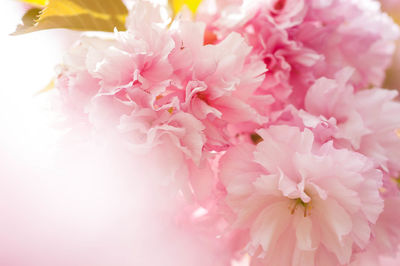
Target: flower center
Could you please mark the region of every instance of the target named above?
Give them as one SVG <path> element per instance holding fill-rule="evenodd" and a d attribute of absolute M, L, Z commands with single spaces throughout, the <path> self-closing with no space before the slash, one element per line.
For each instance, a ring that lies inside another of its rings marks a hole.
<path fill-rule="evenodd" d="M 305 203 L 302 199 L 298 198 L 299 199 L 294 199 L 292 203 L 290 204 L 289 208 L 291 215 L 295 215 L 294 214 L 299 207 L 303 207 L 304 211 L 304 217 L 310 216 L 311 214 L 311 208 L 312 210 L 311 202 Z"/>
<path fill-rule="evenodd" d="M 275 3 L 274 8 L 275 10 L 279 11 L 283 9 L 286 3 L 286 0 L 279 0 Z"/>
<path fill-rule="evenodd" d="M 206 103 L 209 104 L 208 98 L 206 94 L 201 92 L 199 92 L 198 94 L 197 92 L 197 97 Z"/>

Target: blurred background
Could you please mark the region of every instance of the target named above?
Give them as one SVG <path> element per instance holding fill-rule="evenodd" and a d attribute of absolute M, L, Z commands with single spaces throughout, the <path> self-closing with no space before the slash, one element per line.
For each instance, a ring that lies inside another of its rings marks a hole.
<path fill-rule="evenodd" d="M 0 152 L 8 151 L 2 156 L 26 156 L 25 159 L 34 160 L 39 164 L 44 152 L 49 151 L 47 146 L 55 141 L 56 133 L 52 128 L 50 123 L 52 114 L 49 100 L 46 95 L 35 96 L 35 94 L 47 86 L 54 75 L 54 67 L 61 62 L 63 53 L 78 37 L 80 33 L 64 30 L 56 30 L 36 32 L 30 34 L 15 36 L 9 36 L 15 30 L 25 12 L 29 9 L 27 5 L 15 0 L 3 0 L 0 12 L 0 75 L 1 79 L 0 100 Z M 0 164 L 5 163 L 0 160 Z"/>

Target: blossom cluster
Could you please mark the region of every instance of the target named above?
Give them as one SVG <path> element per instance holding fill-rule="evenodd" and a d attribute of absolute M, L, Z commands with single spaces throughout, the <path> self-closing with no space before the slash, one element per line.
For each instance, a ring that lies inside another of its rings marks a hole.
<path fill-rule="evenodd" d="M 176 213 L 177 221 L 190 231 L 201 231 L 206 245 L 214 249 L 212 266 L 231 265 L 232 261 L 248 255 L 251 266 L 297 266 L 380 265 L 381 256 L 395 256 L 400 242 L 400 197 L 398 178 L 400 174 L 400 104 L 397 92 L 380 88 L 392 59 L 399 30 L 389 16 L 382 12 L 376 0 L 203 0 L 194 19 L 185 9 L 172 20 L 165 7 L 142 0 L 134 1 L 126 24 L 127 30 L 102 38 L 85 36 L 71 49 L 58 69 L 56 83 L 62 108 L 73 131 L 86 130 L 99 137 L 118 139 L 122 145 L 141 158 L 149 158 L 154 166 L 158 183 L 171 189 L 187 206 Z"/>

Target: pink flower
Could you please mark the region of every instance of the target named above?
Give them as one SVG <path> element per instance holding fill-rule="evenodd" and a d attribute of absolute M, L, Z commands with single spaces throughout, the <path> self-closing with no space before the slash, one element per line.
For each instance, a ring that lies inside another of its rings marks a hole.
<path fill-rule="evenodd" d="M 398 27 L 387 15 L 382 13 L 378 3 L 372 0 L 360 1 L 335 0 L 331 1 L 313 1 L 309 0 L 287 1 L 276 0 L 267 2 L 258 0 L 230 1 L 221 7 L 222 11 L 211 17 L 204 14 L 200 16 L 210 23 L 209 29 L 217 32 L 219 36 L 225 36 L 232 31 L 240 32 L 254 48 L 253 52 L 264 60 L 269 71 L 260 92 L 274 95 L 279 102 L 287 103 L 289 98 L 291 103 L 298 107 L 302 106 L 307 89 L 320 77 L 334 78 L 335 73 L 346 67 L 351 67 L 356 70 L 350 82 L 357 90 L 371 85 L 380 86 L 385 78 L 385 70 L 389 67 L 395 47 L 395 42 L 399 35 Z M 276 105 L 275 109 L 282 108 L 282 105 Z M 364 56 L 353 56 L 360 53 Z"/>
<path fill-rule="evenodd" d="M 311 5 L 304 22 L 298 29 L 294 30 L 293 38 L 300 41 L 306 46 L 325 56 L 325 60 L 315 66 L 315 71 L 319 76 L 332 77 L 338 71 L 347 66 L 351 67 L 355 69 L 355 74 L 350 81 L 356 89 L 364 88 L 370 85 L 377 86 L 381 86 L 385 76 L 385 70 L 389 67 L 395 47 L 395 42 L 399 36 L 399 30 L 397 26 L 389 16 L 381 12 L 379 2 L 371 0 L 361 1 L 333 0 L 335 1 L 315 1 Z M 361 53 L 365 56 L 361 57 L 353 56 Z"/>
<path fill-rule="evenodd" d="M 393 255 L 397 253 L 400 242 L 400 230 L 398 226 L 400 223 L 400 214 L 398 210 L 398 207 L 400 203 L 400 195 L 398 194 L 395 196 L 388 197 L 384 199 L 384 210 L 373 229 L 374 239 L 371 245 L 375 247 L 381 256 L 385 254 Z"/>
<path fill-rule="evenodd" d="M 392 91 L 380 89 L 365 90 L 354 93 L 354 88 L 348 82 L 354 72 L 350 69 L 345 69 L 338 73 L 335 80 L 321 78 L 311 87 L 305 98 L 305 107 L 306 111 L 315 116 L 322 116 L 326 119 L 334 119 L 339 130 L 333 135 L 337 139 L 336 144 L 339 146 L 351 148 L 373 159 L 380 167 L 395 177 L 400 173 L 400 139 L 397 132 L 400 127 L 400 103 L 394 100 L 397 96 L 397 91 Z"/>
<path fill-rule="evenodd" d="M 380 261 L 381 262 L 381 266 L 397 266 L 399 264 L 400 260 L 400 254 L 398 253 L 397 252 L 397 256 L 393 258 L 394 257 L 382 257 Z"/>
<path fill-rule="evenodd" d="M 187 21 L 176 21 L 176 25 L 172 27 L 176 45 L 169 57 L 171 63 L 174 68 L 174 76 L 172 87 L 166 93 L 166 97 L 178 97 L 181 104 L 181 109 L 193 114 L 197 118 L 202 121 L 206 128 L 207 148 L 217 150 L 225 149 L 232 142 L 226 128 L 228 124 L 253 123 L 259 125 L 269 120 L 259 114 L 263 111 L 257 108 L 257 103 L 265 99 L 255 95 L 255 91 L 263 81 L 266 70 L 264 62 L 250 56 L 251 48 L 239 34 L 235 33 L 230 34 L 223 40 L 215 45 L 203 45 L 203 39 L 205 32 L 205 25 L 201 23 L 195 23 Z"/>
<path fill-rule="evenodd" d="M 380 255 L 394 253 L 399 242 L 400 234 L 396 228 L 399 218 L 395 209 L 400 192 L 392 179 L 400 174 L 400 103 L 396 102 L 397 92 L 380 89 L 360 90 L 372 84 L 381 84 L 392 54 L 394 41 L 398 35 L 398 29 L 373 1 L 339 0 L 316 1 L 312 0 L 205 0 L 199 10 L 198 21 L 192 21 L 182 13 L 171 22 L 166 9 L 146 1 L 133 1 L 133 7 L 127 20 L 127 31 L 106 34 L 107 39 L 84 37 L 69 53 L 60 67 L 56 83 L 63 109 L 74 130 L 84 128 L 102 145 L 113 145 L 131 154 L 137 164 L 151 167 L 144 169 L 146 181 L 170 195 L 179 206 L 177 217 L 168 227 L 171 233 L 182 236 L 181 240 L 195 243 L 194 249 L 210 256 L 192 263 L 192 256 L 187 256 L 189 265 L 227 265 L 247 252 L 251 254 L 251 265 L 292 266 L 331 266 L 379 263 Z M 155 265 L 162 258 L 154 257 Z M 206 6 L 215 9 L 208 13 Z"/>
<path fill-rule="evenodd" d="M 86 66 L 86 55 L 89 49 L 102 49 L 110 42 L 100 39 L 82 37 L 69 51 L 64 57 L 64 63 L 57 68 L 57 78 L 55 84 L 60 94 L 57 102 L 62 110 L 62 112 L 68 114 L 69 123 L 78 124 L 86 124 L 87 116 L 87 106 L 90 102 L 91 98 L 97 93 L 100 87 L 98 79 L 90 75 Z"/>
<path fill-rule="evenodd" d="M 168 32 L 165 24 L 169 21 L 162 18 L 163 9 L 146 1 L 137 1 L 127 20 L 128 32 L 116 32 L 112 41 L 102 49 L 90 49 L 87 55 L 87 67 L 90 73 L 95 77 L 101 79 L 102 93 L 114 93 L 124 87 L 128 87 L 135 83 L 140 83 L 144 90 L 153 90 L 156 85 L 166 85 L 160 84 L 169 80 L 173 70 L 168 61 L 168 55 L 174 47 L 174 43 L 172 38 Z"/>
<path fill-rule="evenodd" d="M 400 222 L 400 215 L 398 211 L 398 205 L 400 202 L 400 198 L 398 192 L 396 196 L 384 197 L 384 210 L 379 217 L 375 225 L 372 226 L 372 238 L 365 250 L 357 251 L 353 256 L 351 266 L 370 266 L 383 265 L 381 266 L 391 265 L 396 261 L 395 257 L 398 256 L 398 252 L 400 241 L 400 232 L 398 225 Z"/>
<path fill-rule="evenodd" d="M 189 198 L 196 194 L 196 200 L 201 201 L 208 197 L 213 184 L 213 175 L 203 151 L 206 140 L 204 133 L 205 127 L 195 116 L 182 110 L 181 104 L 176 97 L 165 100 L 163 95 L 168 90 L 173 79 L 173 67 L 168 58 L 175 44 L 171 34 L 162 23 L 161 8 L 144 1 L 138 1 L 127 22 L 128 31 L 115 33 L 115 37 L 105 41 L 95 38 L 87 38 L 67 56 L 64 64 L 61 68 L 57 86 L 60 92 L 60 98 L 64 103 L 67 117 L 75 117 L 85 124 L 96 138 L 100 137 L 108 141 L 112 140 L 129 149 L 142 160 L 151 158 L 156 167 L 147 174 L 159 178 L 161 184 L 167 184 L 180 190 Z M 138 11 L 141 15 L 140 21 L 136 15 Z M 147 22 L 146 27 L 141 24 L 144 20 Z M 70 124 L 75 131 L 76 125 Z"/>
<path fill-rule="evenodd" d="M 137 1 L 127 20 L 127 32 L 117 32 L 107 40 L 87 37 L 67 57 L 60 71 L 57 87 L 61 93 L 60 97 L 67 109 L 67 117 L 75 116 L 97 137 L 115 138 L 136 153 L 145 158 L 151 158 L 158 167 L 154 170 L 164 183 L 181 190 L 188 199 L 203 202 L 209 196 L 215 184 L 209 161 L 214 155 L 209 152 L 225 149 L 236 141 L 235 136 L 236 132 L 251 131 L 267 122 L 268 118 L 262 115 L 264 96 L 255 96 L 255 91 L 264 80 L 265 64 L 257 58 L 250 55 L 251 48 L 239 34 L 232 33 L 216 45 L 203 45 L 205 24 L 178 19 L 168 28 L 169 19 L 163 16 L 163 9 L 146 1 Z M 227 127 L 235 127 L 234 132 Z"/>
<path fill-rule="evenodd" d="M 330 142 L 320 146 L 315 143 L 312 132 L 306 129 L 301 133 L 298 128 L 283 126 L 274 126 L 267 130 L 259 130 L 258 134 L 264 139 L 258 146 L 240 145 L 228 151 L 221 161 L 221 172 L 220 177 L 227 190 L 227 202 L 237 216 L 233 226 L 250 230 L 249 250 L 254 254 L 254 265 L 262 261 L 261 265 L 333 265 L 349 263 L 354 247 L 364 248 L 369 242 L 371 234 L 371 224 L 375 223 L 384 205 L 379 195 L 382 173 L 373 167 L 373 163 L 361 154 L 342 149 L 335 149 Z"/>
<path fill-rule="evenodd" d="M 372 226 L 372 238 L 365 250 L 358 251 L 354 256 L 351 266 L 376 265 L 388 265 L 390 261 L 395 261 L 394 257 L 398 256 L 398 252 L 400 243 L 400 231 L 398 226 L 400 223 L 400 214 L 398 211 L 398 206 L 400 203 L 400 196 L 399 183 L 398 179 L 392 178 L 386 174 L 383 180 L 383 185 L 380 189 L 381 195 L 384 201 L 384 210 L 380 215 L 375 225 Z M 384 257 L 389 257 L 385 259 Z"/>

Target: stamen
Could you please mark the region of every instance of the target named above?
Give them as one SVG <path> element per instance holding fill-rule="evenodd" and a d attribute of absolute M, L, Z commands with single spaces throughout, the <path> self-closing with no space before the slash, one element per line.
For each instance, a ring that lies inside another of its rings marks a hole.
<path fill-rule="evenodd" d="M 400 138 L 400 128 L 398 129 L 395 130 L 397 136 Z"/>
<path fill-rule="evenodd" d="M 296 210 L 298 205 L 297 202 L 293 202 L 289 208 L 290 210 L 291 215 L 293 215 L 294 214 Z"/>
<path fill-rule="evenodd" d="M 396 178 L 392 178 L 392 180 L 396 183 L 399 188 L 400 188 L 400 177 Z"/>
<path fill-rule="evenodd" d="M 259 134 L 255 133 L 254 133 L 250 135 L 250 137 L 253 143 L 256 145 L 261 142 L 263 141 L 263 139 Z"/>
<path fill-rule="evenodd" d="M 289 206 L 289 208 L 291 215 L 295 215 L 294 214 L 300 204 L 304 209 L 304 213 L 303 211 L 304 217 L 306 217 L 311 215 L 311 211 L 312 207 L 310 202 L 308 203 L 307 203 L 303 201 L 299 198 L 292 201 L 292 202 Z"/>

